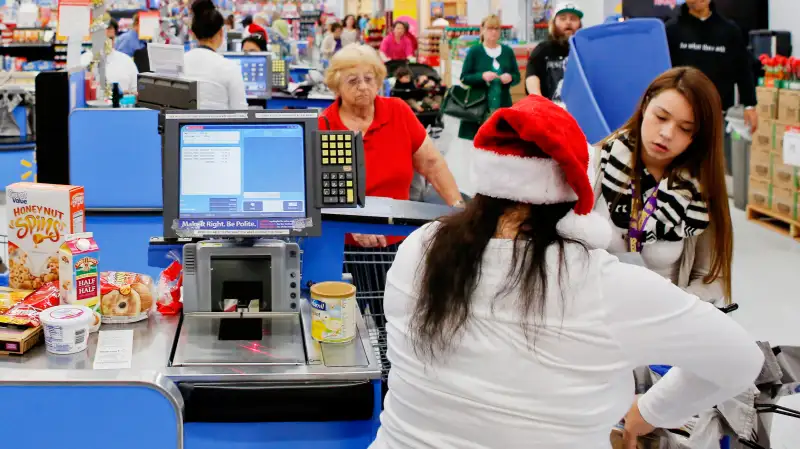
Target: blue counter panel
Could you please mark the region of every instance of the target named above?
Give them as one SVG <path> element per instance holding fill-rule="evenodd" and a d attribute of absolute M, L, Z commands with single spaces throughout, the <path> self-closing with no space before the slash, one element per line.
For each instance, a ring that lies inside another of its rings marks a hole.
<path fill-rule="evenodd" d="M 298 98 L 292 97 L 274 97 L 267 100 L 267 109 L 308 109 L 312 108 L 325 109 L 333 103 L 333 99 Z"/>
<path fill-rule="evenodd" d="M 172 405 L 159 391 L 143 386 L 32 386 L 0 386 L 4 406 L 0 410 L 0 418 L 8 428 L 1 446 L 5 448 L 20 447 L 72 449 L 177 449 L 178 431 L 177 415 Z M 86 365 L 90 368 L 92 362 L 86 354 Z M 74 357 L 60 356 L 73 361 Z"/>
<path fill-rule="evenodd" d="M 100 270 L 105 271 L 128 271 L 150 275 L 156 280 L 160 273 L 161 269 L 148 266 L 148 259 L 149 238 L 163 234 L 162 216 L 149 215 L 88 215 L 87 217 L 87 231 L 93 232 L 100 248 Z"/>
<path fill-rule="evenodd" d="M 24 181 L 35 182 L 35 144 L 23 144 L 21 145 L 10 145 L 0 147 L 0 186 L 4 187 L 12 183 Z"/>
<path fill-rule="evenodd" d="M 87 209 L 122 208 L 162 208 L 161 138 L 158 132 L 158 112 L 146 109 L 76 109 L 70 116 L 69 122 L 70 156 L 70 184 L 85 186 L 86 204 Z"/>

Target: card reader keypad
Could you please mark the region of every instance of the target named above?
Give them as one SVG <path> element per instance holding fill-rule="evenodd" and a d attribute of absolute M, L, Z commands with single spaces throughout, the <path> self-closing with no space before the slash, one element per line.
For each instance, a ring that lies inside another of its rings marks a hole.
<path fill-rule="evenodd" d="M 354 133 L 349 131 L 321 131 L 319 135 L 321 156 L 321 198 L 323 207 L 355 207 L 356 203 L 357 181 L 355 174 L 356 166 Z"/>
<path fill-rule="evenodd" d="M 282 59 L 276 58 L 271 61 L 272 86 L 280 89 L 284 89 L 288 87 L 288 79 L 286 62 Z"/>

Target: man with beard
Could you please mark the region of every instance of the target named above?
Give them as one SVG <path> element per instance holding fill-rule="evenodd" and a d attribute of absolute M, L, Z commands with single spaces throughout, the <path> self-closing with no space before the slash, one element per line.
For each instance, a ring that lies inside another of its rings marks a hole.
<path fill-rule="evenodd" d="M 561 86 L 569 52 L 569 38 L 575 34 L 582 26 L 583 13 L 575 3 L 569 2 L 562 2 L 557 5 L 550 26 L 550 35 L 548 40 L 539 44 L 530 55 L 527 66 L 526 93 L 531 94 L 541 95 L 555 102 L 561 102 Z"/>

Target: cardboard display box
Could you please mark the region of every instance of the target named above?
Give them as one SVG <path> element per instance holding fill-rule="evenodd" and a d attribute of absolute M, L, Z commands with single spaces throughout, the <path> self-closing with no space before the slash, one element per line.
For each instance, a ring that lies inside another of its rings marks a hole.
<path fill-rule="evenodd" d="M 754 206 L 770 209 L 772 206 L 772 197 L 771 190 L 772 190 L 770 182 L 766 180 L 756 178 L 751 176 L 749 181 L 748 196 L 748 204 Z"/>
<path fill-rule="evenodd" d="M 750 160 L 750 177 L 765 181 L 769 183 L 772 182 L 773 174 L 772 161 L 773 157 L 772 153 L 763 151 L 757 148 L 753 148 L 751 151 Z"/>
<path fill-rule="evenodd" d="M 790 165 L 784 164 L 781 157 L 774 155 L 772 166 L 772 182 L 775 187 L 796 191 L 800 190 L 800 168 Z"/>
<path fill-rule="evenodd" d="M 785 122 L 791 125 L 796 125 L 800 124 L 800 91 L 782 89 L 779 91 L 778 110 L 778 120 Z"/>
<path fill-rule="evenodd" d="M 783 151 L 784 137 L 787 131 L 787 128 L 798 126 L 796 123 L 792 123 L 780 121 L 776 121 L 773 141 L 774 143 L 773 147 L 776 154 L 780 154 L 782 158 Z"/>
<path fill-rule="evenodd" d="M 772 211 L 777 215 L 783 218 L 794 220 L 798 218 L 797 213 L 798 195 L 798 191 L 773 186 L 772 191 Z"/>
<path fill-rule="evenodd" d="M 752 144 L 752 148 L 762 149 L 766 151 L 772 151 L 774 146 L 775 129 L 774 120 L 768 119 L 763 119 L 759 118 L 758 126 L 757 130 L 753 136 Z"/>
<path fill-rule="evenodd" d="M 757 87 L 757 110 L 759 118 L 768 119 L 774 119 L 778 118 L 779 94 L 779 89 L 772 87 Z"/>

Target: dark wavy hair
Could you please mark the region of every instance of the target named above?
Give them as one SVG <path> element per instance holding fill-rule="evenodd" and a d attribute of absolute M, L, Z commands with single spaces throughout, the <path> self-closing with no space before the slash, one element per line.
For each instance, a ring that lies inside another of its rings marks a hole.
<path fill-rule="evenodd" d="M 191 8 L 192 16 L 191 31 L 198 40 L 205 40 L 213 38 L 224 26 L 225 20 L 214 4 L 212 0 L 195 0 L 192 4 Z"/>
<path fill-rule="evenodd" d="M 575 243 L 586 249 L 583 243 L 561 235 L 556 228 L 557 223 L 575 206 L 575 202 L 541 205 L 525 204 L 510 200 L 477 195 L 467 206 L 463 212 L 443 218 L 428 244 L 423 264 L 419 299 L 410 324 L 412 342 L 418 355 L 431 360 L 450 351 L 471 318 L 472 297 L 480 281 L 484 251 L 503 225 L 502 217 L 516 213 L 521 221 L 514 242 L 515 249 L 509 268 L 508 282 L 497 293 L 498 299 L 518 289 L 522 300 L 518 302 L 522 327 L 529 338 L 529 326 L 539 327 L 545 311 L 548 288 L 548 272 L 557 272 L 559 283 L 563 280 L 564 250 L 567 243 Z M 554 245 L 559 248 L 559 267 L 547 266 L 546 256 L 549 248 Z M 532 155 L 545 156 L 533 145 L 530 151 Z"/>

